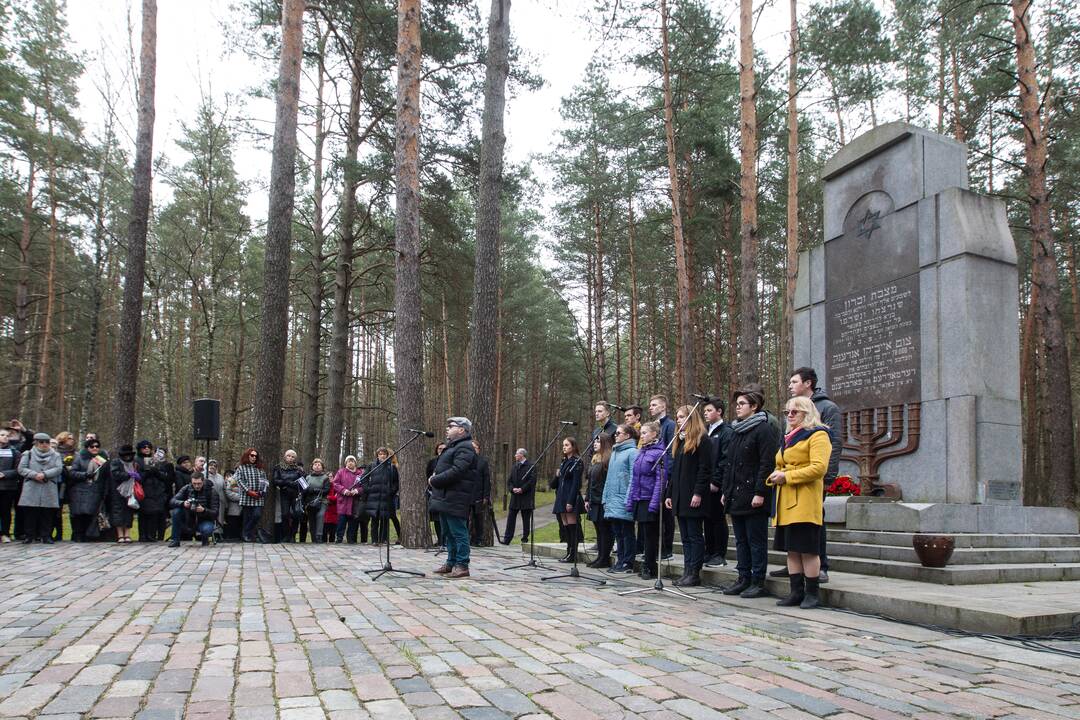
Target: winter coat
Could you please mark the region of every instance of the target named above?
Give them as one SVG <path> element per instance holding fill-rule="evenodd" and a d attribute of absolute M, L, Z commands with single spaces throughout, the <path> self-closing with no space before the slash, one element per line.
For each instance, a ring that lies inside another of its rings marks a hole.
<path fill-rule="evenodd" d="M 167 511 L 171 497 L 175 494 L 172 487 L 174 474 L 172 465 L 167 463 L 154 464 L 149 462 L 149 458 L 136 456 L 136 461 L 141 477 L 141 482 L 145 495 L 144 499 L 140 503 L 139 514 L 163 514 Z"/>
<path fill-rule="evenodd" d="M 115 527 L 122 527 L 129 528 L 133 525 L 134 511 L 127 506 L 128 498 L 120 494 L 118 488 L 129 480 L 129 476 L 121 458 L 115 456 L 109 463 L 107 467 L 108 473 L 106 481 L 106 498 L 110 523 Z M 138 473 L 137 464 L 135 468 Z"/>
<path fill-rule="evenodd" d="M 190 484 L 193 471 L 189 471 L 179 465 L 173 467 L 172 480 L 172 485 L 168 489 L 170 497 L 175 495 L 181 489 L 185 486 Z"/>
<path fill-rule="evenodd" d="M 93 455 L 85 448 L 77 455 L 68 471 L 67 501 L 72 515 L 97 515 L 104 499 L 108 475 L 108 461 L 100 465 L 91 462 Z"/>
<path fill-rule="evenodd" d="M 337 498 L 337 511 L 340 516 L 351 517 L 354 503 L 364 503 L 363 495 L 344 495 L 345 490 L 362 489 L 361 478 L 363 474 L 363 469 L 359 467 L 355 470 L 350 470 L 346 467 L 342 467 L 335 473 L 332 485 Z"/>
<path fill-rule="evenodd" d="M 605 462 L 591 462 L 586 471 L 587 483 L 585 494 L 585 499 L 588 504 L 587 517 L 595 523 L 604 519 L 603 510 L 603 496 L 608 466 Z"/>
<path fill-rule="evenodd" d="M 272 474 L 272 484 L 279 489 L 279 506 L 286 507 L 291 507 L 300 495 L 301 491 L 299 480 L 305 476 L 304 468 L 298 464 L 291 465 L 279 465 L 274 468 Z"/>
<path fill-rule="evenodd" d="M 826 394 L 821 388 L 815 388 L 811 398 L 821 418 L 822 422 L 828 429 L 831 447 L 827 470 L 823 482 L 823 487 L 827 487 L 838 475 L 839 462 L 842 453 L 844 436 L 840 408 Z"/>
<path fill-rule="evenodd" d="M 486 457 L 476 454 L 476 474 L 478 480 L 475 503 L 478 504 L 491 502 L 491 475 L 490 466 Z"/>
<path fill-rule="evenodd" d="M 218 473 L 208 473 L 206 475 L 206 483 L 211 486 L 217 498 L 218 510 L 216 522 L 223 527 L 226 521 L 226 516 L 228 505 L 228 499 L 225 492 L 225 486 L 224 477 Z"/>
<path fill-rule="evenodd" d="M 710 483 L 709 494 L 707 500 L 707 517 L 714 520 L 719 520 L 726 512 L 722 501 L 724 479 L 726 475 L 728 466 L 727 457 L 731 440 L 735 433 L 727 422 L 722 422 L 709 432 L 709 440 L 713 443 L 714 466 L 713 478 Z"/>
<path fill-rule="evenodd" d="M 634 463 L 631 483 L 627 495 L 625 506 L 627 511 L 633 513 L 638 501 L 647 500 L 649 512 L 654 513 L 659 511 L 661 498 L 665 490 L 666 482 L 669 472 L 669 467 L 666 461 L 662 462 L 658 461 L 664 453 L 664 446 L 659 440 L 640 449 Z"/>
<path fill-rule="evenodd" d="M 823 504 L 824 480 L 832 447 L 830 431 L 824 425 L 810 430 L 801 428 L 785 439 L 784 445 L 775 455 L 776 470 L 785 472 L 785 483 L 776 488 L 776 509 L 775 526 L 806 522 L 821 525 L 823 521 Z"/>
<path fill-rule="evenodd" d="M 506 483 L 509 494 L 509 510 L 531 510 L 535 508 L 536 472 L 533 468 L 533 463 L 527 461 L 521 462 L 514 462 Z M 519 488 L 523 491 L 518 494 L 510 492 L 513 488 Z"/>
<path fill-rule="evenodd" d="M 677 426 L 674 420 L 670 417 L 666 415 L 657 421 L 660 426 L 659 442 L 662 448 L 667 448 L 671 443 L 677 430 Z M 670 472 L 672 456 L 668 451 L 667 456 L 668 469 Z"/>
<path fill-rule="evenodd" d="M 671 498 L 673 511 L 676 516 L 686 518 L 706 518 L 709 514 L 710 485 L 714 477 L 715 463 L 714 459 L 713 444 L 707 436 L 702 436 L 700 443 L 694 451 L 689 453 L 685 452 L 682 443 L 675 453 L 669 483 L 664 497 Z M 691 507 L 692 497 L 698 495 L 701 501 L 697 507 Z"/>
<path fill-rule="evenodd" d="M 303 492 L 303 500 L 306 508 L 313 503 L 323 506 L 325 506 L 327 502 L 326 498 L 331 486 L 332 480 L 325 472 L 317 474 L 309 474 L 305 479 L 307 487 Z"/>
<path fill-rule="evenodd" d="M 609 463 L 602 496 L 605 519 L 628 520 L 633 520 L 633 513 L 627 510 L 626 503 L 629 490 L 632 481 L 633 469 L 639 451 L 634 440 L 630 439 L 620 442 L 613 447 Z"/>
<path fill-rule="evenodd" d="M 227 504 L 226 513 L 226 517 L 237 517 L 242 514 L 241 505 L 241 490 L 238 482 L 235 477 L 230 477 L 225 486 L 225 495 Z"/>
<path fill-rule="evenodd" d="M 329 490 L 326 496 L 326 508 L 324 514 L 324 526 L 332 526 L 336 525 L 339 517 L 338 510 L 338 498 L 332 482 L 329 484 Z"/>
<path fill-rule="evenodd" d="M 477 495 L 480 482 L 476 467 L 476 454 L 471 442 L 471 437 L 468 434 L 449 444 L 439 457 L 434 473 L 429 481 L 432 491 L 429 507 L 431 511 L 445 514 L 454 517 L 467 518 Z"/>
<path fill-rule="evenodd" d="M 20 507 L 59 508 L 59 493 L 58 486 L 62 479 L 63 469 L 63 459 L 59 453 L 51 449 L 43 453 L 34 448 L 21 454 L 18 470 L 24 481 L 18 504 Z M 33 479 L 39 472 L 45 475 L 44 483 Z"/>
<path fill-rule="evenodd" d="M 728 469 L 724 484 L 725 507 L 729 515 L 744 515 L 771 514 L 773 489 L 764 483 L 774 469 L 776 452 L 779 447 L 780 439 L 771 423 L 766 420 L 743 433 L 735 431 L 728 449 Z M 755 495 L 763 496 L 765 501 L 760 508 L 752 508 L 752 500 Z"/>
<path fill-rule="evenodd" d="M 388 517 L 394 513 L 394 499 L 399 490 L 399 476 L 397 468 L 389 461 L 380 464 L 377 460 L 367 468 L 363 475 L 363 482 L 364 492 L 359 497 L 359 501 L 363 503 L 363 512 L 372 517 Z"/>
<path fill-rule="evenodd" d="M 567 505 L 574 509 L 568 512 L 579 513 L 584 513 L 584 504 L 581 493 L 582 487 L 583 466 L 581 457 L 568 457 L 563 459 L 558 472 L 558 484 L 553 505 L 553 514 L 567 513 Z"/>
<path fill-rule="evenodd" d="M 204 480 L 202 488 L 197 490 L 190 484 L 182 488 L 170 501 L 170 509 L 184 509 L 184 502 L 190 500 L 192 505 L 185 511 L 197 516 L 197 520 L 202 521 L 210 520 L 216 521 L 219 507 L 217 495 L 212 486 Z M 195 513 L 195 508 L 201 505 L 204 509 L 202 513 Z"/>
<path fill-rule="evenodd" d="M 67 445 L 59 445 L 55 448 L 62 458 L 62 469 L 61 480 L 58 488 L 59 494 L 59 501 L 62 506 L 67 503 L 67 491 L 69 476 L 69 470 L 79 452 L 79 451 L 72 443 Z"/>
<path fill-rule="evenodd" d="M 20 477 L 18 469 L 21 454 L 18 448 L 15 444 L 9 444 L 8 446 L 0 449 L 0 491 L 14 491 L 19 489 Z"/>

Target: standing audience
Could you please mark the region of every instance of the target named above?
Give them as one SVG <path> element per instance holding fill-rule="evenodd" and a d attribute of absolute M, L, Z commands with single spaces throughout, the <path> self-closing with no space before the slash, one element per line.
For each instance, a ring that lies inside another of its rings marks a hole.
<path fill-rule="evenodd" d="M 19 462 L 18 471 L 23 480 L 23 485 L 19 500 L 19 506 L 23 508 L 26 526 L 24 544 L 30 544 L 36 540 L 46 544 L 53 544 L 52 533 L 54 525 L 55 512 L 59 507 L 59 485 L 62 480 L 63 468 L 63 460 L 61 455 L 51 447 L 50 436 L 45 433 L 36 433 L 33 437 L 33 446 L 30 451 L 22 453 Z"/>

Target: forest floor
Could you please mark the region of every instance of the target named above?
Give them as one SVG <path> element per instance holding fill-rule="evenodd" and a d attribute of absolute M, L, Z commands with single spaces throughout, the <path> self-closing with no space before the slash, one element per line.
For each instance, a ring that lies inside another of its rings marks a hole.
<path fill-rule="evenodd" d="M 521 560 L 519 548 L 476 549 L 469 580 L 447 580 L 429 574 L 439 561 L 430 553 L 394 549 L 395 566 L 429 573 L 425 578 L 385 577 L 374 583 L 364 570 L 382 565 L 376 547 L 343 545 L 182 545 L 78 545 L 65 542 L 54 546 L 0 545 L 0 717 L 177 719 L 184 718 L 397 718 L 445 719 L 737 718 L 1035 718 L 1080 718 L 1080 664 L 1074 657 L 823 609 L 812 611 L 777 609 L 773 599 L 739 600 L 701 591 L 693 601 L 654 592 L 620 597 L 618 590 L 651 585 L 622 576 L 601 587 L 585 581 L 541 582 L 540 578 L 566 568 L 552 561 L 550 571 L 502 569 Z"/>

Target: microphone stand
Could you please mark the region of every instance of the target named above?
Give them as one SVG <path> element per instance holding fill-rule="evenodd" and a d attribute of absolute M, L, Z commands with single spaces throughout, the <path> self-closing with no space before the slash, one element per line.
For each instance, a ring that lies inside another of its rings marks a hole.
<path fill-rule="evenodd" d="M 387 573 L 394 573 L 418 577 L 425 577 L 425 573 L 414 571 L 393 568 L 390 557 L 391 545 L 389 538 L 389 514 L 385 519 L 385 540 L 386 559 L 381 568 L 368 569 L 363 572 L 372 576 L 372 581 L 376 581 Z M 374 472 L 390 461 L 401 451 L 418 439 L 425 436 L 425 433 L 414 430 L 410 430 L 413 434 L 412 438 L 396 449 L 383 461 L 376 464 L 368 475 Z M 383 523 L 376 523 L 376 528 L 382 529 Z M 377 520 L 384 519 L 377 516 Z"/>
<path fill-rule="evenodd" d="M 584 534 L 581 528 L 581 516 L 579 512 L 575 512 L 576 520 L 573 531 L 574 535 L 573 540 L 574 545 L 572 553 L 573 563 L 569 572 L 541 578 L 541 581 L 546 581 L 564 579 L 568 578 L 592 581 L 600 585 L 606 585 L 608 580 L 587 575 L 582 575 L 579 571 L 577 566 L 578 562 L 578 537 L 580 532 L 580 536 L 584 541 Z M 574 470 L 581 462 L 581 456 L 579 455 L 567 471 L 567 474 L 572 474 Z"/>
<path fill-rule="evenodd" d="M 531 568 L 547 570 L 549 568 L 538 561 L 535 555 L 535 539 L 536 531 L 535 500 L 534 503 L 534 513 L 530 535 L 529 548 L 529 560 L 525 563 L 509 566 L 502 569 L 509 570 L 524 568 Z M 558 438 L 564 434 L 564 427 L 560 424 L 559 430 L 549 441 L 542 451 L 533 463 L 523 480 L 527 480 L 530 475 L 534 473 L 544 457 Z M 535 487 L 534 489 L 534 499 L 535 497 Z"/>
<path fill-rule="evenodd" d="M 688 599 L 697 600 L 694 596 L 673 588 L 666 587 L 663 582 L 662 554 L 663 532 L 663 499 L 658 512 L 657 567 L 656 580 L 652 587 L 637 588 L 619 593 L 621 595 L 630 595 L 655 590 L 662 593 L 667 592 Z M 681 425 L 677 427 L 676 431 L 664 451 L 653 466 L 653 471 L 659 463 L 661 469 L 660 483 L 665 480 L 666 469 L 665 465 L 667 454 L 691 417 L 697 410 L 701 402 L 700 398 L 692 408 L 690 413 Z M 668 492 L 666 487 L 662 496 Z"/>

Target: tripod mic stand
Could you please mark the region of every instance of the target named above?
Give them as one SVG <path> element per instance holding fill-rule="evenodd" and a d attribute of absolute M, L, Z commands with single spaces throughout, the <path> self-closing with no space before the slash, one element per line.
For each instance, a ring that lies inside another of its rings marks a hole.
<path fill-rule="evenodd" d="M 688 599 L 697 600 L 694 596 L 673 588 L 666 587 L 663 582 L 662 554 L 663 532 L 663 500 L 657 514 L 659 523 L 657 543 L 657 565 L 656 580 L 652 587 L 637 588 L 619 593 L 621 595 L 630 595 L 654 590 L 662 593 L 667 592 Z M 692 408 L 690 413 L 676 431 L 663 452 L 651 469 L 655 470 L 657 464 L 660 464 L 661 472 L 658 482 L 666 482 L 666 458 L 673 445 L 675 440 L 683 430 L 690 418 L 697 410 L 701 402 L 700 398 Z M 665 495 L 668 488 L 665 488 L 661 496 Z"/>
<path fill-rule="evenodd" d="M 584 541 L 584 534 L 581 528 L 581 516 L 579 512 L 575 512 L 576 518 L 573 531 L 573 548 L 571 553 L 572 561 L 572 566 L 568 572 L 541 578 L 541 581 L 548 581 L 568 578 L 586 580 L 602 585 L 606 585 L 608 580 L 587 575 L 582 575 L 578 569 L 578 539 L 579 535 Z M 567 471 L 567 475 L 572 475 L 573 471 L 581 462 L 580 454 Z"/>
<path fill-rule="evenodd" d="M 385 544 L 386 558 L 381 568 L 368 569 L 363 572 L 372 576 L 372 581 L 376 581 L 387 573 L 393 573 L 424 578 L 426 573 L 407 570 L 397 569 L 392 566 L 390 555 L 391 551 L 391 545 L 389 537 L 389 515 L 385 518 L 378 517 L 375 519 L 385 521 L 376 524 L 380 531 L 385 532 Z M 376 464 L 368 475 L 369 476 L 391 461 L 397 454 L 425 434 L 423 431 L 410 430 L 413 434 L 412 438 L 396 449 L 383 461 Z M 391 501 L 390 513 L 394 512 Z M 384 511 L 380 510 L 380 515 Z"/>
<path fill-rule="evenodd" d="M 524 563 L 506 567 L 502 570 L 510 570 L 524 568 L 549 569 L 537 560 L 535 553 L 535 543 L 536 527 L 535 508 L 529 540 L 529 560 Z M 539 455 L 533 463 L 523 480 L 527 480 L 529 476 L 536 472 L 537 468 L 546 454 L 559 437 L 563 434 L 563 428 L 561 424 L 556 434 L 552 437 Z"/>

